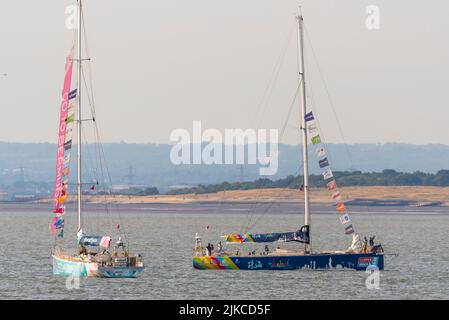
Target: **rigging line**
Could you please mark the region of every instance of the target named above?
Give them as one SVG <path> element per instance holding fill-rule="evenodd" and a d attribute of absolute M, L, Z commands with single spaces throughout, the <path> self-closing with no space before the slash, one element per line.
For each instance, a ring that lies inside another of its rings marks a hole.
<path fill-rule="evenodd" d="M 85 132 L 84 127 L 82 131 L 82 133 L 84 137 L 84 141 L 88 142 L 84 144 L 85 151 L 84 155 L 85 154 L 87 153 L 87 157 L 84 157 L 85 159 L 87 158 L 91 164 L 87 169 L 89 170 L 84 170 L 84 172 L 87 172 L 88 177 L 90 181 L 99 180 L 96 178 L 98 175 L 98 167 L 94 166 L 93 161 L 94 157 L 92 155 L 89 145 L 87 137 Z M 90 210 L 96 213 L 96 217 L 97 229 L 96 231 L 100 231 L 99 225 L 100 217 L 100 212 L 94 205 Z M 89 214 L 84 216 L 89 217 Z M 92 195 L 89 196 L 92 198 Z M 90 184 L 92 183 L 87 183 Z"/>
<path fill-rule="evenodd" d="M 98 177 L 99 167 L 98 158 L 94 157 L 89 157 L 91 156 L 90 149 L 88 144 L 85 144 L 88 154 L 88 159 L 90 160 L 91 164 L 91 170 L 94 171 L 93 176 L 90 176 L 91 180 L 94 176 Z M 85 96 L 87 96 L 88 102 L 92 116 L 93 116 L 92 101 L 87 83 L 87 80 L 84 71 L 83 67 L 81 70 L 82 75 L 82 79 L 87 93 L 89 93 Z M 96 220 L 98 225 L 97 226 L 98 231 L 99 231 L 100 211 L 98 208 L 94 211 L 98 214 L 96 214 L 97 218 Z M 85 142 L 87 139 L 85 132 L 83 129 L 83 134 L 85 138 Z M 94 166 L 92 159 L 93 158 L 97 159 L 96 160 L 95 162 L 96 166 Z M 88 175 L 92 175 L 92 172 L 88 171 Z M 94 145 L 94 149 L 96 149 L 95 144 Z"/>
<path fill-rule="evenodd" d="M 95 129 L 98 129 L 95 121 L 94 131 L 94 135 L 96 138 L 96 148 L 98 155 L 98 161 L 102 179 L 103 184 L 102 189 L 103 187 L 104 199 L 104 206 L 107 213 L 110 214 L 110 207 L 108 203 L 107 196 L 108 193 L 106 187 L 106 181 L 103 170 L 103 163 L 101 153 L 98 146 L 101 142 L 98 135 L 95 134 Z M 90 83 L 89 81 L 90 86 L 90 90 L 85 90 L 90 93 L 89 100 L 92 117 L 95 119 L 96 117 L 93 84 L 93 79 L 92 74 L 91 61 L 89 60 L 88 64 L 88 68 Z M 89 48 L 87 38 L 87 30 L 84 22 L 83 29 L 85 41 L 85 49 L 88 56 L 89 56 Z M 108 220 L 111 233 L 113 232 L 111 217 Z M 112 187 L 112 181 L 109 181 L 111 185 Z M 120 221 L 121 225 L 123 223 Z M 83 17 L 84 20 L 84 14 Z M 86 84 L 87 87 L 87 81 Z"/>
<path fill-rule="evenodd" d="M 276 202 L 276 200 L 274 200 L 270 202 L 268 208 L 266 208 L 262 214 L 257 218 L 249 228 L 248 230 L 250 230 L 255 226 L 256 226 L 259 221 L 260 221 L 262 217 L 264 217 L 273 206 Z M 297 190 L 295 189 L 291 189 L 287 187 L 285 188 L 280 188 L 280 190 L 275 197 L 276 198 L 280 197 L 282 193 L 284 193 L 288 190 Z M 299 175 L 300 170 L 302 170 L 303 165 L 301 165 L 294 174 L 293 176 L 295 177 Z"/>
<path fill-rule="evenodd" d="M 263 105 L 262 116 L 264 113 L 268 106 L 269 101 L 273 92 L 282 66 L 292 38 L 294 29 L 295 29 L 295 25 L 293 23 L 292 26 L 288 33 L 285 43 L 281 50 L 281 52 L 278 57 L 273 68 L 268 82 L 261 99 L 257 106 L 254 121 L 257 127 L 259 127 L 261 121 L 259 117 L 262 105 Z"/>
<path fill-rule="evenodd" d="M 288 113 L 283 125 L 279 139 L 280 143 L 283 140 L 286 127 L 287 127 L 289 119 L 291 115 L 291 113 L 295 104 L 296 99 L 299 92 L 299 90 L 301 82 L 300 82 L 297 87 L 295 94 L 290 105 Z M 253 218 L 255 213 L 254 212 L 257 206 L 257 204 L 258 200 L 266 181 L 263 181 L 262 186 L 259 188 L 258 193 L 256 196 L 256 199 L 252 207 L 251 206 L 248 212 L 249 215 L 247 225 L 251 224 Z"/>
<path fill-rule="evenodd" d="M 260 122 L 259 113 L 260 113 L 262 105 L 265 105 L 262 111 L 262 115 L 268 106 L 269 100 L 274 90 L 275 85 L 277 81 L 287 50 L 290 44 L 294 29 L 295 25 L 293 24 L 287 36 L 283 49 L 278 57 L 272 70 L 271 75 L 268 82 L 261 99 L 258 104 L 256 108 L 255 116 L 253 121 L 258 129 Z M 227 189 L 225 188 L 220 198 L 218 205 L 214 209 L 214 213 L 222 206 Z M 249 208 L 248 212 L 251 212 L 257 205 L 257 195 L 256 200 L 250 208 Z"/>
<path fill-rule="evenodd" d="M 293 98 L 288 111 L 286 118 L 282 127 L 281 132 L 279 138 L 279 140 L 281 143 L 284 137 L 285 131 L 296 101 L 301 83 L 302 79 L 298 84 Z M 260 195 L 264 186 L 266 181 L 264 180 L 261 187 L 260 187 L 256 196 L 256 199 L 253 206 L 251 207 L 250 208 L 248 212 L 249 216 L 247 222 L 247 227 L 251 224 L 253 217 L 254 219 L 255 210 L 257 206 L 257 202 Z"/>
<path fill-rule="evenodd" d="M 112 188 L 113 184 L 107 163 L 103 146 L 101 140 L 97 121 L 95 121 L 94 124 L 95 135 L 98 142 L 97 147 L 99 155 L 100 169 L 102 176 L 103 181 L 106 181 L 104 176 L 105 170 L 109 182 Z M 91 91 L 91 111 L 92 115 L 96 120 L 95 103 L 94 93 L 93 86 L 93 80 L 91 62 L 89 59 L 88 64 L 88 68 L 90 83 Z M 117 210 L 118 218 L 120 225 L 119 234 L 124 236 L 126 243 L 128 243 L 128 250 L 131 246 L 127 238 L 126 230 L 121 217 L 120 211 L 117 204 L 113 205 Z M 105 201 L 104 203 L 107 213 L 110 213 L 110 204 L 107 199 L 108 193 L 110 197 L 115 198 L 111 191 L 106 189 L 106 185 L 105 182 L 103 187 L 104 191 L 104 197 Z M 87 55 L 89 56 L 89 50 L 87 33 L 86 28 L 84 23 L 83 28 L 85 43 L 85 50 Z M 84 12 L 82 10 L 81 14 L 84 22 Z"/>
<path fill-rule="evenodd" d="M 307 40 L 311 49 L 313 59 L 317 67 L 318 71 L 318 72 L 323 83 L 326 94 L 330 105 L 337 123 L 338 129 L 345 146 L 346 151 L 348 155 L 350 163 L 351 163 L 351 167 L 354 167 L 352 156 L 347 145 L 347 143 L 343 133 L 342 127 L 335 109 L 329 90 L 322 71 L 320 66 L 312 44 L 311 38 L 309 35 L 307 27 L 306 27 L 304 23 L 304 28 Z"/>
<path fill-rule="evenodd" d="M 330 148 L 328 148 L 328 146 L 325 141 L 327 141 L 324 133 L 323 132 L 322 127 L 319 120 L 320 118 L 316 113 L 315 118 L 315 120 L 318 126 L 319 132 L 321 138 L 321 142 L 325 149 L 326 150 L 327 158 L 332 162 L 333 157 L 331 151 L 330 153 Z M 317 107 L 317 105 L 314 98 L 313 88 L 311 84 L 311 81 L 308 81 L 309 85 L 308 88 L 310 95 L 309 95 L 311 103 L 315 108 L 314 107 L 315 114 L 317 110 L 316 105 Z M 346 210 L 348 214 L 351 211 L 347 210 Z M 346 201 L 343 199 L 344 203 Z M 347 197 L 343 196 L 343 198 Z"/>

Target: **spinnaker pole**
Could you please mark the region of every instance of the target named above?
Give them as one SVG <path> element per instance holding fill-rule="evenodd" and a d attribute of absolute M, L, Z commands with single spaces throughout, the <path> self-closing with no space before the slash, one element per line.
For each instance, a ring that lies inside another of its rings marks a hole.
<path fill-rule="evenodd" d="M 299 94 L 299 99 L 301 110 L 301 115 L 300 128 L 302 132 L 303 160 L 303 169 L 304 181 L 303 185 L 304 193 L 304 213 L 305 217 L 304 224 L 309 227 L 309 240 L 310 238 L 310 216 L 309 193 L 309 182 L 308 159 L 308 142 L 306 120 L 305 118 L 306 114 L 306 101 L 305 76 L 303 44 L 303 18 L 301 14 L 297 16 L 298 26 L 298 56 L 299 78 L 300 83 Z M 311 239 L 310 241 L 310 248 L 311 246 Z"/>
<path fill-rule="evenodd" d="M 81 199 L 82 175 L 81 152 L 81 142 L 82 137 L 81 126 L 82 122 L 81 111 L 81 93 L 82 71 L 81 67 L 82 59 L 81 43 L 82 39 L 81 35 L 82 33 L 82 1 L 78 0 L 78 22 L 77 26 L 78 30 L 78 49 L 77 58 L 78 62 L 77 89 L 77 180 L 78 218 L 78 231 L 82 229 L 81 218 Z"/>

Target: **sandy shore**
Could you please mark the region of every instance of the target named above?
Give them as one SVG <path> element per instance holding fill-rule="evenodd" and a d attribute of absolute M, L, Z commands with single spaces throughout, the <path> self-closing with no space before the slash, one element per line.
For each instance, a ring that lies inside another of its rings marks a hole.
<path fill-rule="evenodd" d="M 207 194 L 164 195 L 152 196 L 127 196 L 123 195 L 105 196 L 85 196 L 85 201 L 93 203 L 101 203 L 106 201 L 111 203 L 124 204 L 163 203 L 180 203 L 217 202 L 270 202 L 274 201 L 287 202 L 302 202 L 303 193 L 299 190 L 287 189 L 259 189 L 255 190 L 247 190 L 229 191 Z M 394 187 L 376 186 L 371 187 L 347 187 L 339 188 L 343 200 L 347 202 L 350 201 L 405 201 L 419 205 L 420 203 L 425 204 L 433 202 L 439 202 L 439 205 L 449 205 L 449 187 L 426 187 L 419 186 L 415 187 L 407 186 Z M 324 188 L 310 190 L 310 195 L 311 201 L 319 203 L 332 203 L 331 192 Z M 49 200 L 40 200 L 41 204 Z"/>

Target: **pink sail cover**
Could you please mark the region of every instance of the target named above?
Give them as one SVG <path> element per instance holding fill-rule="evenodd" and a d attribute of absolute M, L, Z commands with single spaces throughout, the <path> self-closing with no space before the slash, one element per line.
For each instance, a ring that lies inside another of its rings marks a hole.
<path fill-rule="evenodd" d="M 67 57 L 65 69 L 66 71 L 64 81 L 64 86 L 62 92 L 62 102 L 60 108 L 59 135 L 57 152 L 56 175 L 53 198 L 54 204 L 55 214 L 62 214 L 62 210 L 59 210 L 60 205 L 59 202 L 59 198 L 61 193 L 62 187 L 63 168 L 64 162 L 64 145 L 66 137 L 66 131 L 67 125 L 66 121 L 68 113 L 69 100 L 69 96 L 71 85 L 72 76 L 73 60 L 73 47 Z"/>

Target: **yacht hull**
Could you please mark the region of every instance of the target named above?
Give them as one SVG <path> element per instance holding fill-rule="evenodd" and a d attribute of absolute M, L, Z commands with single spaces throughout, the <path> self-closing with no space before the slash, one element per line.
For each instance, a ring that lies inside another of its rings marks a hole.
<path fill-rule="evenodd" d="M 342 269 L 365 270 L 369 267 L 376 267 L 380 270 L 384 269 L 384 254 L 368 253 L 352 254 L 342 253 L 317 253 L 319 254 L 297 255 L 293 254 L 277 255 L 231 256 L 227 255 L 211 256 L 193 257 L 193 268 L 203 270 L 211 269 L 216 270 L 223 270 L 227 269 L 234 270 L 274 270 L 321 269 Z"/>
<path fill-rule="evenodd" d="M 108 278 L 134 278 L 144 271 L 144 267 L 125 266 L 121 267 L 103 267 L 98 264 L 99 263 L 93 262 L 75 261 L 71 259 L 66 258 L 53 255 L 53 275 L 70 276 L 75 276 L 79 274 L 79 276 L 97 277 Z"/>

